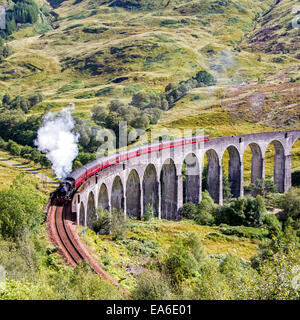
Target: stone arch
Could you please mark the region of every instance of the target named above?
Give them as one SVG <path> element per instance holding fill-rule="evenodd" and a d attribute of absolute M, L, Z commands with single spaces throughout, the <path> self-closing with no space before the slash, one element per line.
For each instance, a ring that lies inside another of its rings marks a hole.
<path fill-rule="evenodd" d="M 235 146 L 230 146 L 225 150 L 227 150 L 229 154 L 228 175 L 228 179 L 231 186 L 231 193 L 234 198 L 238 198 L 242 195 L 241 184 L 241 174 L 242 166 L 240 154 L 238 150 Z"/>
<path fill-rule="evenodd" d="M 291 157 L 291 163 L 290 186 L 300 186 L 300 160 L 299 162 L 300 156 L 300 138 L 299 138 L 295 140 L 291 147 L 291 153 L 290 151 Z"/>
<path fill-rule="evenodd" d="M 95 201 L 95 197 L 93 192 L 91 191 L 89 194 L 88 198 L 87 209 L 87 226 L 90 228 L 92 228 L 93 223 L 97 220 L 96 210 Z"/>
<path fill-rule="evenodd" d="M 98 207 L 101 207 L 106 210 L 109 210 L 109 199 L 107 187 L 104 182 L 102 184 L 99 190 L 98 203 Z"/>
<path fill-rule="evenodd" d="M 158 212 L 159 190 L 157 172 L 155 167 L 153 164 L 149 164 L 146 168 L 143 178 L 143 204 L 144 212 L 145 212 L 147 204 L 148 204 L 152 205 L 154 212 L 155 217 L 158 217 Z"/>
<path fill-rule="evenodd" d="M 114 179 L 112 187 L 111 198 L 111 207 L 117 209 L 118 211 L 123 210 L 124 210 L 124 191 L 122 182 L 120 177 L 118 176 L 117 175 Z"/>
<path fill-rule="evenodd" d="M 220 164 L 218 155 L 216 151 L 212 149 L 210 149 L 204 154 L 207 156 L 206 177 L 205 186 L 207 190 L 212 198 L 216 203 L 219 203 L 222 196 L 221 194 L 220 196 Z"/>
<path fill-rule="evenodd" d="M 257 179 L 261 179 L 264 178 L 264 160 L 262 154 L 261 148 L 258 144 L 254 143 L 250 143 L 249 146 L 251 150 L 252 155 L 251 160 L 251 183 L 255 183 Z"/>
<path fill-rule="evenodd" d="M 178 188 L 178 181 L 176 172 L 176 168 L 173 159 L 167 159 L 162 166 L 160 180 L 161 178 L 161 218 L 171 220 L 177 220 L 177 205 L 178 201 L 177 196 Z"/>
<path fill-rule="evenodd" d="M 85 226 L 85 210 L 83 202 L 80 203 L 79 218 L 79 224 L 83 226 Z"/>
<path fill-rule="evenodd" d="M 190 153 L 184 158 L 183 171 L 184 176 L 183 183 L 183 196 L 184 194 L 183 200 L 185 203 L 188 202 L 192 202 L 196 204 L 200 201 L 200 196 L 199 198 L 200 192 L 200 169 L 198 160 L 195 154 L 194 153 Z"/>
<path fill-rule="evenodd" d="M 127 179 L 126 186 L 126 212 L 129 216 L 138 218 L 139 220 L 141 217 L 141 199 L 140 180 L 139 175 L 135 169 L 132 169 Z"/>
<path fill-rule="evenodd" d="M 266 150 L 271 143 L 274 146 L 275 150 L 274 159 L 274 163 L 273 180 L 277 188 L 278 192 L 284 193 L 285 189 L 285 157 L 284 148 L 281 142 L 277 140 L 272 140 L 268 145 Z"/>

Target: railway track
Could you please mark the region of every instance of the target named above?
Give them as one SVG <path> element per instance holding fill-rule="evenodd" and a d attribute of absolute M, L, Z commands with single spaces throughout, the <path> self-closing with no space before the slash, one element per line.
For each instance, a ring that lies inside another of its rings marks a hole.
<path fill-rule="evenodd" d="M 60 247 L 60 253 L 66 262 L 75 267 L 79 263 L 84 260 L 89 263 L 93 271 L 103 278 L 114 284 L 116 286 L 126 295 L 128 292 L 120 286 L 119 282 L 115 278 L 111 276 L 107 273 L 100 267 L 98 263 L 89 253 L 83 244 L 77 233 L 75 225 L 71 219 L 71 209 L 70 205 L 63 206 L 59 206 L 51 205 L 48 210 L 47 222 L 48 230 L 48 234 L 50 238 L 54 245 Z"/>
<path fill-rule="evenodd" d="M 77 248 L 72 239 L 66 226 L 65 219 L 66 221 L 66 208 L 64 207 L 57 207 L 55 215 L 55 227 L 61 243 L 65 249 L 69 256 L 69 261 L 72 260 L 71 264 L 75 263 L 76 264 L 83 260 L 84 258 L 83 256 Z"/>

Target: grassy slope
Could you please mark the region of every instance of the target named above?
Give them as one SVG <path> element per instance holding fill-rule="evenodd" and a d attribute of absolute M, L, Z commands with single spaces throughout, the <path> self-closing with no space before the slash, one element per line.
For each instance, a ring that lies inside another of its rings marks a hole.
<path fill-rule="evenodd" d="M 0 161 L 0 175 L 1 179 L 0 184 L 0 189 L 7 188 L 20 173 L 23 172 L 32 185 L 38 190 L 39 190 L 39 194 L 43 197 L 44 203 L 47 203 L 49 196 L 50 192 L 51 192 L 55 189 L 54 185 L 45 181 L 41 178 L 22 169 L 2 161 Z M 26 159 L 21 158 L 12 156 L 8 153 L 6 151 L 0 150 L 0 158 L 7 159 L 19 164 L 26 166 L 35 170 L 51 177 L 53 176 L 53 172 L 51 170 L 47 170 L 43 169 L 36 165 L 32 162 Z"/>
<path fill-rule="evenodd" d="M 176 238 L 188 232 L 195 232 L 200 236 L 201 242 L 207 254 L 225 254 L 230 253 L 249 261 L 251 256 L 255 254 L 258 248 L 258 240 L 223 235 L 218 231 L 212 227 L 196 225 L 190 221 L 184 221 L 178 222 L 154 219 L 152 222 L 144 222 L 129 219 L 129 227 L 123 240 L 112 241 L 110 236 L 101 236 L 97 237 L 93 231 L 89 230 L 82 236 L 82 226 L 78 227 L 78 231 L 88 248 L 90 252 L 103 265 L 101 266 L 118 279 L 126 278 L 122 283 L 125 288 L 132 289 L 140 272 L 154 264 L 159 260 L 163 258 L 166 251 Z"/>
<path fill-rule="evenodd" d="M 207 5 L 213 1 L 204 1 L 207 6 L 191 8 L 193 2 L 180 1 L 175 7 L 171 5 L 163 10 L 139 12 L 98 5 L 92 1 L 84 1 L 74 6 L 72 1 L 65 1 L 55 11 L 60 15 L 59 28 L 40 36 L 35 34 L 31 28 L 23 29 L 14 34 L 15 40 L 10 42 L 16 53 L 1 66 L 2 73 L 9 77 L 8 81 L 1 82 L 2 94 L 9 89 L 14 94 L 41 90 L 46 96 L 46 102 L 32 111 L 41 112 L 45 107 L 46 103 L 50 103 L 53 109 L 57 109 L 71 100 L 77 101 L 77 112 L 86 114 L 95 103 L 107 104 L 110 99 L 117 96 L 126 101 L 131 98 L 126 92 L 142 88 L 146 88 L 159 92 L 169 82 L 175 82 L 189 77 L 201 68 L 211 69 L 215 66 L 220 66 L 222 70 L 214 73 L 219 83 L 219 89 L 194 91 L 175 108 L 166 114 L 160 124 L 180 126 L 176 121 L 185 117 L 187 109 L 189 114 L 202 123 L 201 115 L 207 114 L 202 110 L 212 106 L 211 117 L 219 117 L 218 109 L 214 113 L 214 106 L 219 104 L 221 91 L 226 92 L 237 82 L 254 81 L 254 87 L 258 77 L 262 77 L 276 68 L 278 72 L 290 65 L 294 66 L 297 61 L 290 56 L 282 66 L 271 62 L 269 55 L 250 51 L 245 44 L 245 51 L 238 52 L 239 42 L 245 34 L 253 29 L 255 13 L 266 11 L 274 1 L 233 1 L 233 5 L 221 8 L 225 14 L 212 14 Z M 114 88 L 112 93 L 109 97 L 75 99 L 84 92 L 93 92 L 108 85 Z M 127 76 L 128 80 L 119 84 L 110 83 L 120 76 Z M 85 29 L 102 30 L 106 30 L 102 33 L 87 33 Z M 58 94 L 57 90 L 67 84 L 72 87 Z M 200 93 L 200 101 L 191 102 L 190 98 Z M 233 132 L 228 123 L 223 124 L 228 128 L 219 133 Z M 25 63 L 30 63 L 40 69 L 30 70 Z M 262 62 L 257 61 L 259 55 L 262 55 Z M 245 129 L 252 126 L 245 122 Z M 229 118 L 234 120 L 233 114 L 229 114 Z M 17 70 L 14 74 L 7 72 Z M 228 55 L 224 59 L 223 52 Z M 239 118 L 236 122 L 244 122 Z"/>
<path fill-rule="evenodd" d="M 43 113 L 46 107 L 56 111 L 71 101 L 76 101 L 76 114 L 83 118 L 89 118 L 91 109 L 96 103 L 105 106 L 116 97 L 128 103 L 133 93 L 143 89 L 161 93 L 166 84 L 188 78 L 202 68 L 210 70 L 218 80 L 217 87 L 194 89 L 168 111 L 153 129 L 181 129 L 202 128 L 212 137 L 245 133 L 299 128 L 299 81 L 289 82 L 299 76 L 299 61 L 296 57 L 300 47 L 295 46 L 298 30 L 288 28 L 294 16 L 290 13 L 294 2 L 290 0 L 283 0 L 268 13 L 276 1 L 232 1 L 230 6 L 211 7 L 215 1 L 171 1 L 166 8 L 147 11 L 129 10 L 110 6 L 103 1 L 83 1 L 75 5 L 70 1 L 64 1 L 55 10 L 59 15 L 59 28 L 40 35 L 34 32 L 35 27 L 24 28 L 13 34 L 15 40 L 9 42 L 16 52 L 0 66 L 0 77 L 7 79 L 0 82 L 0 95 L 8 91 L 13 95 L 41 91 L 47 99 L 32 109 L 31 113 Z M 293 154 L 293 168 L 299 167 L 299 147 L 295 147 Z M 94 98 L 95 91 L 106 87 L 111 87 L 111 93 Z M 249 165 L 250 155 L 246 154 L 245 177 L 249 179 Z M 111 82 L 118 77 L 128 77 L 128 80 L 118 83 Z M 267 166 L 267 176 L 271 175 L 272 167 Z M 282 63 L 274 62 L 274 57 L 283 59 Z M 272 34 L 265 39 L 267 29 Z M 28 68 L 28 63 L 38 68 Z M 268 152 L 268 164 L 272 154 Z M 258 13 L 262 18 L 256 19 Z"/>

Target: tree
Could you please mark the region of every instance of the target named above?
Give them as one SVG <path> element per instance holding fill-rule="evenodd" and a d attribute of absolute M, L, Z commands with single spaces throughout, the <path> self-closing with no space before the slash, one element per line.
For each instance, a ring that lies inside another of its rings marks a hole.
<path fill-rule="evenodd" d="M 140 115 L 133 121 L 132 126 L 134 126 L 136 128 L 145 129 L 149 127 L 150 122 L 148 117 L 146 116 L 148 115 L 143 114 L 141 115 Z"/>
<path fill-rule="evenodd" d="M 22 238 L 27 235 L 28 232 L 33 232 L 37 231 L 44 218 L 41 204 L 41 200 L 37 193 L 29 187 L 27 182 L 24 178 L 24 174 L 20 174 L 11 185 L 9 189 L 0 190 L 0 234 L 5 238 L 10 238 L 15 239 Z"/>
<path fill-rule="evenodd" d="M 7 146 L 7 150 L 12 154 L 18 156 L 20 156 L 21 152 L 21 147 L 15 142 L 11 140 L 9 140 Z"/>
<path fill-rule="evenodd" d="M 300 218 L 300 189 L 298 188 L 292 188 L 290 191 L 283 195 L 283 197 L 280 203 L 280 207 L 282 208 L 286 218 L 291 218 L 295 220 Z"/>
<path fill-rule="evenodd" d="M 145 108 L 150 102 L 150 94 L 146 92 L 142 91 L 139 92 L 133 95 L 131 103 L 132 105 L 141 109 Z"/>
<path fill-rule="evenodd" d="M 215 208 L 215 204 L 213 200 L 210 196 L 207 190 L 202 193 L 202 199 L 197 206 L 197 213 L 194 217 L 194 219 L 198 224 L 203 225 L 209 225 L 213 224 L 214 220 L 214 218 L 212 214 Z"/>
<path fill-rule="evenodd" d="M 97 220 L 93 223 L 92 228 L 97 234 L 107 235 L 111 233 L 112 223 L 112 221 L 110 213 L 108 210 L 105 210 L 101 207 L 99 207 L 97 211 L 97 216 L 98 216 Z"/>
<path fill-rule="evenodd" d="M 151 221 L 149 220 L 153 219 L 154 215 L 154 210 L 152 205 L 148 203 L 146 206 L 146 209 L 144 213 L 142 218 L 144 222 L 145 221 Z"/>
<path fill-rule="evenodd" d="M 198 209 L 197 211 L 197 207 L 194 203 L 190 202 L 188 202 L 184 204 L 181 210 L 181 214 L 183 218 L 192 219 L 197 215 Z"/>
<path fill-rule="evenodd" d="M 255 184 L 253 183 L 250 184 L 249 189 L 250 193 L 254 196 L 260 195 L 264 197 L 266 197 L 267 194 L 271 193 L 275 193 L 277 192 L 277 188 L 275 184 L 272 180 L 258 179 L 256 179 L 256 183 Z"/>
<path fill-rule="evenodd" d="M 94 106 L 92 110 L 92 117 L 95 122 L 105 122 L 107 117 L 108 113 L 102 106 Z"/>
<path fill-rule="evenodd" d="M 198 84 L 198 86 L 202 87 L 207 86 L 212 86 L 216 84 L 216 81 L 212 75 L 208 72 L 204 70 L 201 70 L 196 74 L 195 79 L 197 80 Z"/>

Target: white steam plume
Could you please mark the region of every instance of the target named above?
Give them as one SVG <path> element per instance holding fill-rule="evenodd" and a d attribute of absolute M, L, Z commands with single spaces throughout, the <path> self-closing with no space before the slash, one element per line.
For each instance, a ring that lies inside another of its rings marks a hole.
<path fill-rule="evenodd" d="M 50 111 L 44 118 L 42 127 L 39 128 L 37 138 L 34 143 L 38 148 L 38 150 L 46 154 L 47 159 L 51 161 L 52 167 L 58 179 L 64 179 L 72 170 L 72 164 L 78 153 L 78 148 L 77 144 L 79 135 L 74 133 L 73 128 L 74 130 L 75 122 L 70 111 L 75 109 L 74 103 L 69 103 L 73 106 L 70 108 L 63 108 L 59 114 L 55 114 Z"/>

